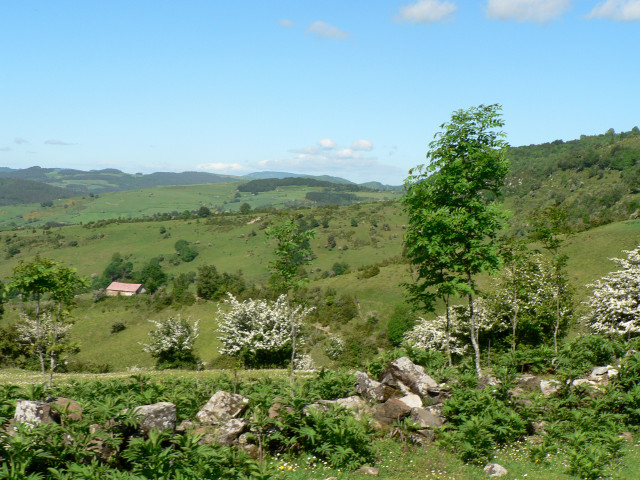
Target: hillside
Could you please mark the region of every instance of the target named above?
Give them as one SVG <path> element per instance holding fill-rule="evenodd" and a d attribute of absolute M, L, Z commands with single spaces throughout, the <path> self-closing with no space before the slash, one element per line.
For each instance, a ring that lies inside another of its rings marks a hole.
<path fill-rule="evenodd" d="M 637 127 L 629 132 L 615 133 L 611 130 L 602 135 L 584 136 L 579 139 L 565 142 L 558 140 L 549 143 L 511 148 L 509 154 L 511 170 L 505 190 L 505 204 L 513 212 L 512 225 L 521 229 L 526 225 L 528 215 L 535 209 L 554 204 L 565 206 L 576 229 L 586 229 L 635 216 L 640 205 L 640 131 Z"/>
<path fill-rule="evenodd" d="M 59 168 L 43 168 L 35 166 L 26 169 L 10 170 L 0 170 L 0 177 L 33 181 L 85 193 L 97 193 L 150 188 L 161 186 L 184 185 L 227 182 L 240 179 L 239 177 L 227 176 L 204 172 L 157 172 L 150 174 L 128 174 L 116 169 L 108 169 L 87 171 Z"/>
<path fill-rule="evenodd" d="M 38 203 L 51 202 L 55 200 L 78 196 L 80 192 L 77 192 L 33 181 L 16 179 L 0 178 L 0 206 L 9 205 L 15 205 L 29 203 Z"/>
<path fill-rule="evenodd" d="M 172 279 L 181 274 L 195 274 L 203 265 L 215 265 L 218 271 L 241 275 L 246 282 L 258 285 L 267 283 L 274 245 L 265 238 L 264 229 L 270 221 L 277 221 L 277 214 L 261 213 L 136 223 L 117 222 L 6 232 L 0 234 L 0 280 L 6 280 L 20 260 L 31 260 L 36 254 L 58 260 L 77 268 L 82 275 L 93 277 L 101 275 L 114 253 L 119 253 L 138 272 L 153 258 L 161 258 L 160 266 Z M 405 304 L 401 283 L 410 281 L 408 266 L 401 260 L 404 216 L 397 203 L 387 202 L 343 207 L 322 207 L 298 210 L 307 225 L 319 224 L 311 247 L 316 257 L 308 269 L 310 280 L 308 291 L 314 300 L 339 301 L 358 308 L 349 310 L 349 320 L 328 320 L 320 310 L 316 321 L 328 323 L 329 331 L 350 340 L 357 338 L 362 347 L 363 361 L 380 347 L 389 348 L 386 332 L 387 325 L 396 308 Z M 150 326 L 147 320 L 163 318 L 176 313 L 200 320 L 202 334 L 196 345 L 205 361 L 216 363 L 218 345 L 216 331 L 217 302 L 199 301 L 192 305 L 176 305 L 158 311 L 150 296 L 131 299 L 110 299 L 95 304 L 87 294 L 74 314 L 78 321 L 73 335 L 84 346 L 77 360 L 91 361 L 98 357 L 118 369 L 133 365 L 152 366 L 152 359 L 139 348 L 139 342 L 144 341 Z M 569 239 L 566 252 L 569 256 L 568 270 L 579 299 L 584 299 L 587 292 L 584 285 L 615 268 L 609 258 L 622 255 L 620 250 L 634 248 L 640 241 L 640 220 L 613 223 L 582 232 Z M 175 243 L 184 239 L 199 255 L 191 262 L 180 261 L 176 256 Z M 312 352 L 322 365 L 325 333 L 309 331 L 319 342 L 312 345 Z M 114 336 L 110 329 L 115 322 L 123 322 L 127 329 Z M 9 322 L 16 318 L 18 308 L 12 307 L 2 321 Z M 192 283 L 188 290 L 196 292 Z"/>

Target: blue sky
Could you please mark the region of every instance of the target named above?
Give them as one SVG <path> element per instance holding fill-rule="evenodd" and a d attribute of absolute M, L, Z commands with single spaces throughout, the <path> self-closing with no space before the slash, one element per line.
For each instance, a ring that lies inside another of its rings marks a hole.
<path fill-rule="evenodd" d="M 337 175 L 359 182 L 373 180 L 399 185 L 411 167 L 424 162 L 430 140 L 454 110 L 481 104 L 501 103 L 509 142 L 517 146 L 602 133 L 609 128 L 625 132 L 640 123 L 640 0 L 555 0 L 287 1 L 35 1 L 0 2 L 0 166 L 22 168 L 34 165 L 86 169 L 118 168 L 128 173 L 197 170 L 239 175 L 264 170 Z"/>

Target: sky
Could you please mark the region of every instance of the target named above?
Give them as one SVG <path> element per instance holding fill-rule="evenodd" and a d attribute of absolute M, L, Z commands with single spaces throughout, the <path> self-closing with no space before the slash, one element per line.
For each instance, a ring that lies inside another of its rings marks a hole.
<path fill-rule="evenodd" d="M 424 163 L 430 141 L 455 110 L 500 103 L 509 144 L 519 146 L 604 133 L 608 128 L 625 132 L 640 124 L 640 0 L 383 0 L 107 1 L 0 1 L 0 167 L 23 168 L 32 166 L 89 169 L 117 168 L 125 172 L 196 171 L 241 175 L 261 170 L 339 176 L 356 182 L 375 181 L 400 185 L 412 167 Z"/>

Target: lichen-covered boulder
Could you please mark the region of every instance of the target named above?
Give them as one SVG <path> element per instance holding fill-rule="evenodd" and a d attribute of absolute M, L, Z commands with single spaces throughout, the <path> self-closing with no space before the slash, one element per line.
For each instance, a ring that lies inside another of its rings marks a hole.
<path fill-rule="evenodd" d="M 36 401 L 17 399 L 16 410 L 14 416 L 15 423 L 21 423 L 30 425 L 34 425 L 42 423 L 48 423 L 55 422 L 59 419 L 56 413 L 48 403 Z"/>
<path fill-rule="evenodd" d="M 423 398 L 427 398 L 431 395 L 439 395 L 440 389 L 436 381 L 426 374 L 423 367 L 415 364 L 407 357 L 401 357 L 389 363 L 380 376 L 380 382 L 391 387 L 398 389 L 406 393 L 413 393 L 418 395 Z"/>
<path fill-rule="evenodd" d="M 215 434 L 215 438 L 218 443 L 225 446 L 230 446 L 237 442 L 239 436 L 247 430 L 248 426 L 248 420 L 235 418 L 229 420 L 218 428 Z"/>
<path fill-rule="evenodd" d="M 373 415 L 374 419 L 384 426 L 388 426 L 410 415 L 411 409 L 403 402 L 396 398 L 392 398 L 381 404 L 379 404 L 376 408 Z"/>
<path fill-rule="evenodd" d="M 367 374 L 365 372 L 357 371 L 355 375 L 357 382 L 355 388 L 356 393 L 369 400 L 373 400 L 379 402 L 383 402 L 394 396 L 397 392 L 394 388 L 379 382 L 373 379 Z"/>
<path fill-rule="evenodd" d="M 133 413 L 139 420 L 141 427 L 142 433 L 146 435 L 152 430 L 175 430 L 177 418 L 176 406 L 170 402 L 160 402 L 154 404 L 139 406 L 134 409 Z"/>
<path fill-rule="evenodd" d="M 540 380 L 540 390 L 543 396 L 549 397 L 557 392 L 561 387 L 560 382 L 553 380 Z"/>
<path fill-rule="evenodd" d="M 443 419 L 438 415 L 426 409 L 422 408 L 412 408 L 410 414 L 410 420 L 424 429 L 429 428 L 440 428 L 443 424 Z"/>
<path fill-rule="evenodd" d="M 236 418 L 243 414 L 248 405 L 249 399 L 241 395 L 230 393 L 223 391 L 217 391 L 195 416 L 200 422 L 217 425 L 225 423 L 232 418 Z"/>
<path fill-rule="evenodd" d="M 489 463 L 484 467 L 483 472 L 491 477 L 499 477 L 508 474 L 508 470 L 499 464 L 495 463 Z"/>

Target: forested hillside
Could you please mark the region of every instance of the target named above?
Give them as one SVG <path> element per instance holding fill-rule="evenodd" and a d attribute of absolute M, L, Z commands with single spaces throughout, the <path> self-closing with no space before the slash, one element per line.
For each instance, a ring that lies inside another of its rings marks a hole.
<path fill-rule="evenodd" d="M 74 197 L 79 195 L 79 192 L 32 181 L 16 179 L 0 178 L 0 205 L 14 205 L 28 203 L 43 203 L 50 202 L 57 199 Z"/>
<path fill-rule="evenodd" d="M 509 154 L 511 170 L 505 189 L 505 198 L 507 205 L 513 212 L 512 224 L 517 228 L 521 228 L 526 224 L 528 216 L 534 209 L 556 204 L 566 208 L 574 227 L 582 229 L 629 218 L 640 207 L 640 130 L 635 126 L 631 132 L 614 133 L 612 129 L 602 135 L 584 136 L 579 139 L 565 142 L 558 140 L 549 143 L 511 148 Z"/>

